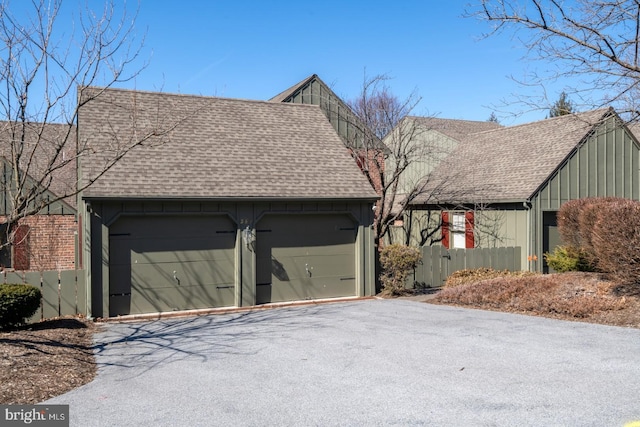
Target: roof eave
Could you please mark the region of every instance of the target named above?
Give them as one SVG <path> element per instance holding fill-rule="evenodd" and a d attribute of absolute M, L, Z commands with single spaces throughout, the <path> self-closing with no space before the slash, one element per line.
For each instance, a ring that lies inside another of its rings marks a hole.
<path fill-rule="evenodd" d="M 368 196 L 346 197 L 342 196 L 328 197 L 317 197 L 313 196 L 305 197 L 283 197 L 269 196 L 241 197 L 191 197 L 169 196 L 123 196 L 119 195 L 107 196 L 103 195 L 97 196 L 88 195 L 83 195 L 82 199 L 87 202 L 94 201 L 144 201 L 177 202 L 272 202 L 276 201 L 283 202 L 312 202 L 353 201 L 374 202 L 378 200 L 379 196 Z"/>

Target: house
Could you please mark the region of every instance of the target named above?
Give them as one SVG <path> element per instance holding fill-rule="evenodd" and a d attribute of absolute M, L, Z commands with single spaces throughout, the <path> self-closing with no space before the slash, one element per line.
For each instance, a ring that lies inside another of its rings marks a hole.
<path fill-rule="evenodd" d="M 3 243 L 8 243 L 0 251 L 0 266 L 3 270 L 30 271 L 61 270 L 74 269 L 77 262 L 76 257 L 77 229 L 75 191 L 76 186 L 75 143 L 75 126 L 66 124 L 18 122 L 0 122 L 0 188 L 0 238 Z M 14 225 L 8 222 L 18 213 L 14 208 L 18 187 L 25 191 L 30 188 L 38 188 L 36 196 L 28 199 L 31 205 L 43 205 L 38 214 L 20 218 Z M 26 183 L 19 187 L 15 185 L 16 174 L 12 165 L 12 142 L 17 139 L 22 147 L 23 153 L 20 164 Z M 71 196 L 60 199 L 64 195 Z"/>
<path fill-rule="evenodd" d="M 374 235 L 377 243 L 382 232 L 384 219 L 388 210 L 383 178 L 385 173 L 386 161 L 389 151 L 377 134 L 364 123 L 342 99 L 325 83 L 317 75 L 313 74 L 270 99 L 271 102 L 293 103 L 318 105 L 341 138 L 344 145 L 360 169 L 380 198 L 376 204 L 374 220 Z"/>
<path fill-rule="evenodd" d="M 104 92 L 80 108 L 78 119 L 78 141 L 96 148 L 96 155 L 84 157 L 79 165 L 82 184 L 95 180 L 81 195 L 79 205 L 91 316 L 100 317 L 218 307 L 235 307 L 300 300 L 373 295 L 375 291 L 373 239 L 371 231 L 374 204 L 378 197 L 344 148 L 343 142 L 318 106 L 122 90 L 84 88 Z M 124 153 L 126 144 L 136 139 L 143 140 L 102 174 L 108 155 Z"/>
<path fill-rule="evenodd" d="M 410 194 L 419 186 L 425 176 L 429 175 L 435 167 L 455 149 L 462 139 L 471 134 L 500 128 L 499 123 L 484 121 L 476 121 L 430 117 L 406 116 L 383 140 L 384 144 L 390 148 L 391 158 L 387 173 L 393 173 L 393 167 L 395 163 L 394 154 L 400 154 L 408 160 L 408 164 L 403 169 L 400 175 L 399 194 Z"/>
<path fill-rule="evenodd" d="M 596 196 L 615 196 L 638 200 L 640 196 L 640 182 L 639 177 L 640 155 L 638 141 L 613 109 L 600 109 L 587 112 L 557 117 L 531 123 L 485 131 L 464 137 L 450 155 L 433 170 L 432 179 L 446 184 L 443 191 L 415 199 L 409 208 L 415 213 L 430 217 L 440 229 L 441 245 L 450 248 L 478 248 L 521 247 L 520 264 L 524 270 L 548 271 L 543 254 L 553 250 L 560 242 L 556 227 L 556 214 L 561 205 L 568 200 Z"/>
<path fill-rule="evenodd" d="M 502 127 L 498 123 L 485 121 L 475 121 L 429 117 L 406 116 L 382 141 L 388 147 L 390 154 L 387 159 L 386 182 L 397 181 L 397 187 L 389 196 L 393 198 L 394 222 L 387 239 L 389 243 L 402 243 L 420 246 L 434 241 L 434 230 L 429 230 L 427 217 L 420 215 L 414 215 L 415 211 L 408 210 L 406 206 L 419 196 L 423 201 L 443 190 L 430 179 L 432 171 L 457 147 L 461 140 L 470 134 Z"/>
<path fill-rule="evenodd" d="M 279 102 L 318 105 L 340 137 L 359 167 L 365 174 L 376 191 L 380 194 L 382 190 L 382 182 L 381 178 L 384 173 L 385 159 L 388 150 L 382 142 L 337 94 L 317 75 L 313 74 L 270 99 L 271 102 Z"/>
<path fill-rule="evenodd" d="M 277 102 L 319 105 L 321 109 L 331 124 L 342 139 L 345 146 L 352 147 L 362 140 L 362 136 L 364 125 L 355 115 L 347 104 L 337 95 L 333 91 L 326 83 L 321 80 L 317 74 L 313 74 L 273 97 L 268 101 Z"/>

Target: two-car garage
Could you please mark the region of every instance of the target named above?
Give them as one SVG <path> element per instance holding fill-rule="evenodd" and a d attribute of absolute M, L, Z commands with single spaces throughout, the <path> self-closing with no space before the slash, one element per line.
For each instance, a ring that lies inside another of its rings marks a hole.
<path fill-rule="evenodd" d="M 85 88 L 78 116 L 77 137 L 90 153 L 79 158 L 79 244 L 81 248 L 78 264 L 87 272 L 89 316 L 102 317 L 225 307 L 240 307 L 313 299 L 373 295 L 375 291 L 375 273 L 372 205 L 380 198 L 355 162 L 346 144 L 318 105 L 234 99 L 107 88 Z M 116 163 L 109 163 L 110 147 L 120 147 L 124 141 L 134 143 Z"/>
<path fill-rule="evenodd" d="M 121 215 L 109 228 L 109 316 L 237 306 L 242 297 L 238 293 L 251 289 L 255 295 L 255 304 L 353 296 L 358 295 L 356 280 L 358 222 L 349 214 L 265 214 L 257 221 L 253 232 L 255 243 L 245 255 L 253 257 L 253 283 L 242 285 L 241 259 L 245 245 L 234 221 L 227 215 Z"/>

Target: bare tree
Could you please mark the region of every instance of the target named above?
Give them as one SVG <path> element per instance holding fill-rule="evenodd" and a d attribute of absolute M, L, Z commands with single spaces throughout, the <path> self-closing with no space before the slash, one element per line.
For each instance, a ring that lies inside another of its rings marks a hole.
<path fill-rule="evenodd" d="M 65 200 L 73 204 L 73 198 L 108 170 L 132 148 L 166 136 L 181 121 L 175 117 L 159 117 L 155 123 L 136 124 L 135 104 L 119 106 L 131 110 L 130 116 L 136 132 L 126 141 L 119 140 L 109 147 L 94 147 L 87 141 L 76 141 L 76 127 L 78 112 L 85 104 L 99 98 L 105 89 L 133 79 L 144 68 L 144 64 L 132 70 L 138 63 L 143 40 L 136 39 L 134 24 L 137 13 L 119 12 L 114 2 L 107 2 L 102 10 L 79 9 L 72 28 L 59 28 L 62 0 L 32 0 L 27 15 L 22 9 L 19 15 L 13 12 L 7 2 L 0 3 L 0 115 L 0 157 L 4 172 L 1 181 L 4 194 L 2 212 L 6 233 L 3 245 L 13 244 L 18 234 L 24 240 L 24 233 L 17 233 L 19 221 L 45 211 Z M 83 156 L 94 155 L 101 150 L 105 152 L 103 168 L 79 185 L 75 166 Z"/>
<path fill-rule="evenodd" d="M 640 113 L 637 103 L 640 78 L 640 4 L 637 0 L 577 0 L 570 2 L 554 0 L 481 0 L 479 8 L 468 13 L 493 24 L 492 30 L 487 36 L 507 30 L 514 30 L 526 48 L 530 57 L 548 62 L 551 66 L 550 74 L 529 76 L 530 81 L 542 85 L 550 80 L 573 80 L 578 82 L 564 89 L 568 94 L 575 95 L 590 107 L 614 104 L 622 113 L 629 113 L 630 118 L 636 118 Z M 544 108 L 542 103 L 538 108 Z"/>
<path fill-rule="evenodd" d="M 374 236 L 379 247 L 385 239 L 392 243 L 396 241 L 408 244 L 413 243 L 412 233 L 421 233 L 420 245 L 439 240 L 440 217 L 435 222 L 410 214 L 409 205 L 417 199 L 426 200 L 440 198 L 446 192 L 449 197 L 453 190 L 446 185 L 450 177 L 440 174 L 436 179 L 430 172 L 449 154 L 454 145 L 448 140 L 429 133 L 431 129 L 428 117 L 414 117 L 409 115 L 420 100 L 414 91 L 403 101 L 394 96 L 386 84 L 389 79 L 385 74 L 372 77 L 365 77 L 360 95 L 348 104 L 359 121 L 360 131 L 355 139 L 348 144 L 356 161 L 379 195 L 374 223 Z M 450 168 L 451 174 L 461 173 L 454 168 Z M 391 230 L 403 230 L 399 236 Z"/>
<path fill-rule="evenodd" d="M 348 142 L 348 146 L 361 169 L 380 197 L 375 209 L 374 236 L 378 247 L 389 232 L 389 228 L 395 220 L 402 218 L 408 199 L 400 195 L 400 178 L 414 158 L 415 149 L 408 144 L 412 140 L 415 129 L 398 125 L 410 113 L 420 100 L 414 92 L 403 102 L 392 94 L 386 83 L 389 79 L 387 75 L 365 76 L 359 96 L 347 103 L 359 121 L 355 125 L 359 128 L 354 140 Z M 382 138 L 391 139 L 393 143 L 384 145 Z"/>

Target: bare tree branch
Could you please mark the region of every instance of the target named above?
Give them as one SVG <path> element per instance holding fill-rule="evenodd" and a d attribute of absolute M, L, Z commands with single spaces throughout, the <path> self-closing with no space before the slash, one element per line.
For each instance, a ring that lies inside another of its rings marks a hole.
<path fill-rule="evenodd" d="M 494 24 L 487 37 L 505 31 L 510 31 L 519 36 L 524 36 L 520 40 L 527 49 L 529 58 L 546 62 L 557 69 L 543 75 L 529 75 L 530 84 L 543 86 L 547 83 L 557 81 L 567 82 L 564 91 L 583 100 L 581 108 L 591 108 L 614 104 L 621 113 L 636 117 L 640 112 L 636 101 L 640 79 L 639 51 L 640 47 L 640 3 L 635 0 L 576 0 L 571 2 L 532 0 L 480 0 L 480 7 L 466 14 Z M 549 102 L 541 105 L 538 99 L 538 108 L 549 109 Z M 524 101 L 530 107 L 536 101 Z"/>
<path fill-rule="evenodd" d="M 18 221 L 42 212 L 61 202 L 75 206 L 75 197 L 102 176 L 130 151 L 141 146 L 163 143 L 177 126 L 184 122 L 192 112 L 174 111 L 170 113 L 158 107 L 155 122 L 141 123 L 136 112 L 135 98 L 129 105 L 119 106 L 130 111 L 132 133 L 124 140 L 120 138 L 107 147 L 94 147 L 87 141 L 77 141 L 76 125 L 79 111 L 83 106 L 100 98 L 106 89 L 135 78 L 147 65 L 139 59 L 144 39 L 138 39 L 135 30 L 136 10 L 131 13 L 113 1 L 106 1 L 103 10 L 79 9 L 73 28 L 62 34 L 58 24 L 63 0 L 33 0 L 29 14 L 14 14 L 6 2 L 0 4 L 0 157 L 6 165 L 5 174 L 0 179 L 4 196 L 3 217 L 7 233 L 2 245 L 12 244 Z M 82 185 L 78 183 L 77 162 L 87 155 L 100 155 L 103 160 L 102 169 L 93 173 Z"/>

